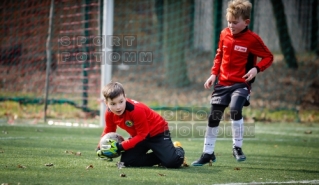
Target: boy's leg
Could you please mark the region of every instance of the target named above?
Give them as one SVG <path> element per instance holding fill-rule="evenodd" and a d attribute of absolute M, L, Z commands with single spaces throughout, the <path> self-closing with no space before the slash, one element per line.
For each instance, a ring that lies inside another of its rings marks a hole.
<path fill-rule="evenodd" d="M 218 127 L 223 115 L 223 114 L 226 107 L 225 105 L 212 104 L 214 105 L 211 105 L 211 112 L 208 119 L 208 126 L 207 126 L 205 135 L 204 142 L 203 152 L 208 154 L 212 154 L 214 151 L 215 143 L 217 139 L 218 133 Z"/>
<path fill-rule="evenodd" d="M 172 141 L 168 130 L 164 133 L 158 135 L 149 139 L 147 143 L 153 152 L 159 159 L 162 165 L 168 168 L 178 168 L 183 164 L 184 160 L 185 153 L 183 149 L 184 148 L 178 147 L 175 148 Z"/>
<path fill-rule="evenodd" d="M 204 141 L 203 153 L 200 158 L 192 163 L 193 166 L 201 166 L 205 164 L 210 162 L 211 159 L 214 163 L 216 159 L 214 153 L 215 142 L 216 142 L 218 134 L 218 128 L 220 121 L 222 118 L 224 111 L 226 107 L 225 105 L 212 104 L 211 108 L 211 112 L 208 121 L 208 125 L 206 129 Z"/>
<path fill-rule="evenodd" d="M 244 131 L 244 123 L 242 113 L 242 109 L 247 100 L 247 98 L 243 96 L 240 96 L 236 95 L 231 97 L 230 110 L 232 127 L 233 147 L 233 154 L 237 161 L 244 161 L 246 158 L 241 148 L 242 148 Z"/>
<path fill-rule="evenodd" d="M 121 158 L 121 162 L 124 162 L 124 165 L 129 167 L 129 166 L 133 167 L 152 166 L 153 166 L 160 163 L 160 159 L 153 153 L 146 153 L 148 152 L 150 148 L 148 147 L 147 140 L 149 139 L 142 141 L 135 146 L 135 147 L 125 151 L 125 152 L 122 153 Z"/>

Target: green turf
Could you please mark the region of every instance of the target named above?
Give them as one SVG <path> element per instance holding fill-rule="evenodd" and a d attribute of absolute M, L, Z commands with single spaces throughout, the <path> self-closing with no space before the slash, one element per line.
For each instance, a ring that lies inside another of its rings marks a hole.
<path fill-rule="evenodd" d="M 128 184 L 132 185 L 147 184 L 213 184 L 236 183 L 267 182 L 287 182 L 294 181 L 293 185 L 305 181 L 319 183 L 319 125 L 283 124 L 264 124 L 258 123 L 255 128 L 255 137 L 245 139 L 243 149 L 247 157 L 246 162 L 236 162 L 231 153 L 231 138 L 221 138 L 217 141 L 215 150 L 218 161 L 211 166 L 207 165 L 202 167 L 183 167 L 179 169 L 167 169 L 159 167 L 139 168 L 124 168 L 119 170 L 115 165 L 117 160 L 110 162 L 99 160 L 94 153 L 102 128 L 74 128 L 66 127 L 19 125 L 10 125 L 4 124 L 0 125 L 0 183 L 19 184 L 99 184 Z M 188 164 L 200 156 L 203 145 L 203 138 L 172 138 L 181 142 L 185 150 Z M 71 152 L 81 152 L 81 156 L 71 154 Z M 49 167 L 44 165 L 52 162 L 54 166 Z M 127 177 L 119 177 L 122 172 Z M 86 169 L 90 164 L 94 168 Z"/>

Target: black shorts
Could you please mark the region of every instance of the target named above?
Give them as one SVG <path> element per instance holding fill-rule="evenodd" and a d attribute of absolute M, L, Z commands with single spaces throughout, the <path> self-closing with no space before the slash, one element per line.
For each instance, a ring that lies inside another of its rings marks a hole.
<path fill-rule="evenodd" d="M 162 165 L 168 168 L 177 168 L 181 166 L 184 160 L 184 156 L 185 154 L 183 149 L 179 147 L 175 148 L 171 139 L 170 133 L 168 130 L 163 133 L 157 135 L 153 137 L 149 137 L 144 140 L 140 142 L 134 147 L 122 153 L 121 162 L 124 162 L 124 165 L 128 167 L 135 167 L 152 166 L 160 163 Z"/>
<path fill-rule="evenodd" d="M 226 86 L 218 85 L 220 84 L 215 85 L 214 90 L 211 97 L 211 104 L 216 104 L 228 106 L 233 96 L 238 96 L 245 97 L 246 99 L 244 106 L 249 106 L 250 104 L 249 100 L 250 96 L 250 87 L 248 84 L 244 83 L 240 83 L 230 86 Z"/>

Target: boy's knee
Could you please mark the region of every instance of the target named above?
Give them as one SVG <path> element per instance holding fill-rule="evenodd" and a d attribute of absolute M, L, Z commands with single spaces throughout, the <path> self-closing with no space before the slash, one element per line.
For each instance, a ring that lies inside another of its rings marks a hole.
<path fill-rule="evenodd" d="M 214 114 L 210 114 L 208 120 L 208 126 L 211 127 L 215 127 L 219 126 L 220 120 L 221 119 L 218 119 L 214 118 Z"/>
<path fill-rule="evenodd" d="M 181 167 L 182 163 L 183 165 L 184 158 L 179 158 L 170 160 L 166 161 L 163 161 L 162 164 L 164 166 L 167 168 L 177 168 Z"/>
<path fill-rule="evenodd" d="M 176 147 L 176 154 L 175 156 L 165 160 L 166 161 L 162 161 L 162 165 L 168 168 L 178 168 L 183 164 L 184 160 L 185 153 L 183 149 L 178 147 L 177 149 Z"/>

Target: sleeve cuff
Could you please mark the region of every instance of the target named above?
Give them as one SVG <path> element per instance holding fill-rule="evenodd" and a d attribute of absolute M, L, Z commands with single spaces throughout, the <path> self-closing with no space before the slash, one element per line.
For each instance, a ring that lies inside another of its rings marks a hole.
<path fill-rule="evenodd" d="M 117 152 L 119 153 L 123 151 L 124 151 L 124 150 L 123 146 L 119 143 L 115 144 L 117 145 Z"/>
<path fill-rule="evenodd" d="M 261 72 L 260 71 L 260 68 L 257 66 L 253 66 L 257 69 L 257 73 Z"/>

